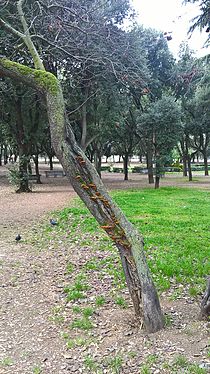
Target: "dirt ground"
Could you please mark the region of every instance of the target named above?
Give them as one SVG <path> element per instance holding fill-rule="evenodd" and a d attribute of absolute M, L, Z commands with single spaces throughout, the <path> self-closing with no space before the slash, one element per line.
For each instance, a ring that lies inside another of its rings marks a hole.
<path fill-rule="evenodd" d="M 52 311 L 63 303 L 63 296 L 61 290 L 65 281 L 65 269 L 67 258 L 71 255 L 64 250 L 53 250 L 38 251 L 24 241 L 16 243 L 15 238 L 19 232 L 23 238 L 27 236 L 29 231 L 36 230 L 36 225 L 48 212 L 65 207 L 76 195 L 66 178 L 44 178 L 44 170 L 48 167 L 44 164 L 41 170 L 43 185 L 34 185 L 33 193 L 23 194 L 15 194 L 14 189 L 8 184 L 5 167 L 0 167 L 0 320 L 0 374 L 42 374 L 92 373 L 84 365 L 82 348 L 78 348 L 72 351 L 67 351 L 65 340 L 61 338 L 62 328 L 52 320 Z M 113 352 L 132 352 L 137 351 L 136 357 L 129 356 L 118 373 L 133 374 L 140 373 L 139 364 L 144 361 L 148 355 L 157 355 L 170 363 L 176 353 L 185 355 L 192 363 L 196 362 L 200 365 L 206 365 L 210 368 L 210 360 L 207 355 L 208 345 L 208 323 L 198 320 L 199 307 L 197 303 L 187 297 L 183 299 L 174 301 L 163 295 L 161 301 L 163 308 L 173 319 L 172 325 L 160 332 L 149 336 L 136 327 L 132 307 L 124 310 L 113 310 L 108 304 L 97 317 L 97 324 L 102 325 L 101 332 L 102 337 L 98 346 L 93 345 L 85 352 L 95 357 Z M 103 181 L 109 190 L 126 188 L 141 188 L 148 187 L 146 175 L 131 174 L 130 181 L 123 181 L 123 174 L 103 174 Z M 182 177 L 168 176 L 161 180 L 161 186 L 185 186 L 210 190 L 210 177 L 196 177 L 192 183 L 185 181 Z M 151 369 L 151 373 L 171 373 L 169 369 L 162 370 L 154 363 Z M 101 373 L 115 373 L 114 369 L 105 367 Z M 83 258 L 84 252 L 78 254 L 81 248 L 77 248 L 77 259 Z"/>

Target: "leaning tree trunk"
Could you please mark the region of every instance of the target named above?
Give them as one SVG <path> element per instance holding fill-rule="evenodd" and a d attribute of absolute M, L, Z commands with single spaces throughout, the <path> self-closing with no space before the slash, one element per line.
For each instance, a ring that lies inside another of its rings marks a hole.
<path fill-rule="evenodd" d="M 95 169 L 76 142 L 74 135 L 66 116 L 63 96 L 60 84 L 56 77 L 51 74 L 44 71 L 31 69 L 4 59 L 0 59 L 0 75 L 8 76 L 14 79 L 18 79 L 24 83 L 29 84 L 38 90 L 45 94 L 52 141 L 56 155 L 61 163 L 65 172 L 78 195 L 79 195 L 100 225 L 114 242 L 118 249 L 121 257 L 126 279 L 137 317 L 143 317 L 144 326 L 148 332 L 154 332 L 162 328 L 164 323 L 158 297 L 147 264 L 144 252 L 144 244 L 143 239 L 138 231 L 126 218 L 122 212 L 111 199 L 106 190 Z"/>
<path fill-rule="evenodd" d="M 210 277 L 208 277 L 206 290 L 201 303 L 201 318 L 208 319 L 210 316 Z"/>

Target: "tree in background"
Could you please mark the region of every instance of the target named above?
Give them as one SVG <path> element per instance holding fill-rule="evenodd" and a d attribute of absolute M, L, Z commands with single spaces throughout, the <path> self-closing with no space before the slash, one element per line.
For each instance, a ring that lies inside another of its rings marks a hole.
<path fill-rule="evenodd" d="M 155 168 L 155 188 L 159 188 L 160 177 L 164 172 L 164 168 L 166 165 L 171 152 L 177 143 L 180 136 L 180 132 L 182 131 L 181 120 L 181 111 L 179 105 L 175 103 L 173 98 L 169 97 L 162 97 L 162 98 L 153 103 L 151 103 L 140 118 L 144 125 L 153 135 L 153 141 Z"/>

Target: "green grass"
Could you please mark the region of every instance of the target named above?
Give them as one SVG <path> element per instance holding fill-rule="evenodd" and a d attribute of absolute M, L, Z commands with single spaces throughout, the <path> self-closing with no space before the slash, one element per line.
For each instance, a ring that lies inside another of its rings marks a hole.
<path fill-rule="evenodd" d="M 70 327 L 73 329 L 89 330 L 93 328 L 93 325 L 91 321 L 86 317 L 81 317 L 83 318 L 77 318 L 72 322 Z"/>
<path fill-rule="evenodd" d="M 205 277 L 210 272 L 209 265 L 210 215 L 210 192 L 193 189 L 168 187 L 168 188 L 138 190 L 117 191 L 112 194 L 114 199 L 119 205 L 131 222 L 137 227 L 144 237 L 146 254 L 149 266 L 153 274 L 154 280 L 160 291 L 169 289 L 172 278 L 181 283 L 190 285 L 189 292 L 192 297 L 196 297 L 202 291 L 205 284 Z M 39 241 L 42 245 L 42 236 L 45 243 L 48 238 L 54 250 L 62 240 L 67 244 L 76 242 L 78 246 L 89 246 L 94 255 L 84 264 L 82 271 L 87 274 L 94 271 L 100 273 L 101 281 L 107 273 L 111 278 L 113 287 L 119 290 L 125 287 L 125 280 L 118 254 L 109 238 L 99 227 L 97 223 L 79 199 L 75 199 L 74 205 L 54 214 L 55 219 L 59 222 L 59 226 L 41 228 L 43 235 L 39 232 Z M 69 301 L 75 300 L 86 297 L 87 283 L 85 279 L 76 279 L 74 284 L 65 289 Z M 110 255 L 100 259 L 94 254 L 94 250 L 109 251 Z M 68 274 L 74 274 L 74 264 L 68 263 L 66 270 Z M 96 306 L 100 306 L 100 297 L 96 302 Z M 174 293 L 173 298 L 180 297 Z M 101 306 L 104 301 L 101 299 Z"/>
<path fill-rule="evenodd" d="M 95 303 L 97 307 L 103 306 L 106 302 L 106 300 L 104 296 L 102 295 L 98 296 L 97 296 L 95 300 Z"/>
<path fill-rule="evenodd" d="M 160 290 L 164 290 L 170 288 L 170 280 L 173 276 L 180 283 L 189 283 L 194 284 L 189 293 L 193 296 L 197 294 L 199 289 L 199 284 L 204 285 L 204 278 L 209 272 L 208 258 L 210 235 L 210 192 L 189 189 L 168 187 L 157 190 L 152 189 L 121 191 L 113 193 L 113 198 L 117 202 L 128 218 L 143 234 L 148 262 L 153 274 L 156 283 Z M 84 236 L 96 234 L 99 235 L 97 246 L 103 246 L 103 248 L 110 249 L 110 242 L 108 238 L 102 234 L 95 220 L 86 209 L 81 202 L 77 201 L 76 205 L 72 208 L 66 208 L 58 214 L 57 219 L 61 221 L 61 226 L 66 227 L 67 222 L 71 217 L 71 235 L 72 237 L 77 233 L 79 225 L 80 230 Z M 103 268 L 111 275 L 116 285 L 123 286 L 124 280 L 121 267 L 113 263 L 113 255 L 110 255 L 110 263 L 107 258 L 100 262 L 94 257 L 85 264 L 86 270 L 99 270 Z"/>
<path fill-rule="evenodd" d="M 194 281 L 198 280 L 207 274 L 209 270 L 208 261 L 208 257 L 210 234 L 210 211 L 209 207 L 210 201 L 210 193 L 208 192 L 187 189 L 175 188 L 162 188 L 158 190 L 128 191 L 115 193 L 115 199 L 127 216 L 140 230 L 143 234 L 150 267 L 155 275 L 161 274 L 161 278 L 179 277 L 179 279 L 190 281 L 193 279 Z M 167 283 L 164 288 L 169 288 Z"/>
<path fill-rule="evenodd" d="M 6 357 L 1 360 L 0 361 L 0 366 L 7 367 L 7 366 L 11 366 L 15 363 L 13 361 L 10 357 Z"/>

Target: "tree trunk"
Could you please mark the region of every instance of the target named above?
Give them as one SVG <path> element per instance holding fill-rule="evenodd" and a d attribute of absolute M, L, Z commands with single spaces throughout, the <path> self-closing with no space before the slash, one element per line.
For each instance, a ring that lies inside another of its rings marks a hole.
<path fill-rule="evenodd" d="M 50 155 L 49 158 L 49 162 L 50 170 L 53 170 L 53 156 Z"/>
<path fill-rule="evenodd" d="M 129 155 L 127 154 L 126 153 L 123 157 L 123 164 L 124 176 L 124 180 L 126 180 L 127 182 L 128 178 L 128 165 Z"/>
<path fill-rule="evenodd" d="M 4 148 L 4 165 L 7 165 L 8 161 L 8 152 L 7 145 L 5 145 Z"/>
<path fill-rule="evenodd" d="M 153 168 L 152 155 L 153 155 L 152 150 L 148 148 L 146 156 L 147 165 L 148 173 L 148 178 L 149 184 L 153 184 L 154 182 Z"/>
<path fill-rule="evenodd" d="M 189 181 L 192 181 L 192 175 L 191 160 L 191 155 L 189 153 L 189 149 L 188 145 L 189 141 L 189 135 L 186 135 L 185 138 L 185 146 L 186 150 L 187 160 L 188 171 Z"/>
<path fill-rule="evenodd" d="M 35 171 L 37 178 L 37 184 L 42 184 L 40 177 L 39 168 L 38 153 L 34 156 Z"/>
<path fill-rule="evenodd" d="M 144 325 L 148 332 L 153 332 L 157 331 L 163 327 L 164 322 L 156 290 L 152 281 L 146 261 L 144 250 L 144 245 L 142 237 L 136 228 L 127 220 L 125 216 L 112 200 L 94 168 L 76 142 L 72 129 L 65 114 L 65 109 L 62 91 L 60 84 L 56 77 L 49 73 L 38 71 L 39 79 L 36 79 L 36 70 L 28 68 L 24 69 L 22 65 L 0 58 L 0 75 L 8 76 L 20 80 L 24 83 L 29 84 L 46 95 L 46 103 L 53 147 L 60 162 L 74 189 L 81 198 L 100 225 L 114 242 L 119 250 L 127 282 L 137 317 L 143 317 Z"/>
<path fill-rule="evenodd" d="M 28 168 L 28 173 L 31 174 L 32 174 L 32 169 L 31 164 L 29 159 L 27 163 L 28 165 L 27 164 Z"/>
<path fill-rule="evenodd" d="M 2 166 L 2 157 L 3 151 L 3 147 L 1 144 L 0 151 L 0 166 Z"/>
<path fill-rule="evenodd" d="M 155 177 L 155 189 L 158 189 L 160 184 L 160 177 L 161 176 L 157 175 Z"/>
<path fill-rule="evenodd" d="M 28 172 L 28 161 L 26 156 L 22 151 L 22 149 L 20 149 L 19 160 L 19 168 L 20 182 L 18 190 L 16 190 L 16 193 L 26 193 L 31 192 L 31 189 L 29 188 L 28 175 L 27 170 Z"/>
<path fill-rule="evenodd" d="M 210 276 L 207 281 L 207 285 L 206 290 L 201 303 L 201 318 L 207 319 L 208 321 L 210 314 Z"/>
<path fill-rule="evenodd" d="M 203 153 L 204 162 L 205 176 L 208 176 L 209 175 L 208 168 L 208 161 L 206 149 L 204 149 L 202 153 Z"/>
<path fill-rule="evenodd" d="M 192 181 L 192 173 L 191 162 L 191 158 L 189 154 L 187 158 L 188 171 L 189 181 Z"/>
<path fill-rule="evenodd" d="M 100 178 L 101 178 L 101 156 L 100 151 L 99 153 L 96 149 L 95 154 L 95 167 Z"/>
<path fill-rule="evenodd" d="M 183 176 L 187 176 L 188 175 L 187 168 L 187 159 L 186 154 L 183 154 Z"/>

